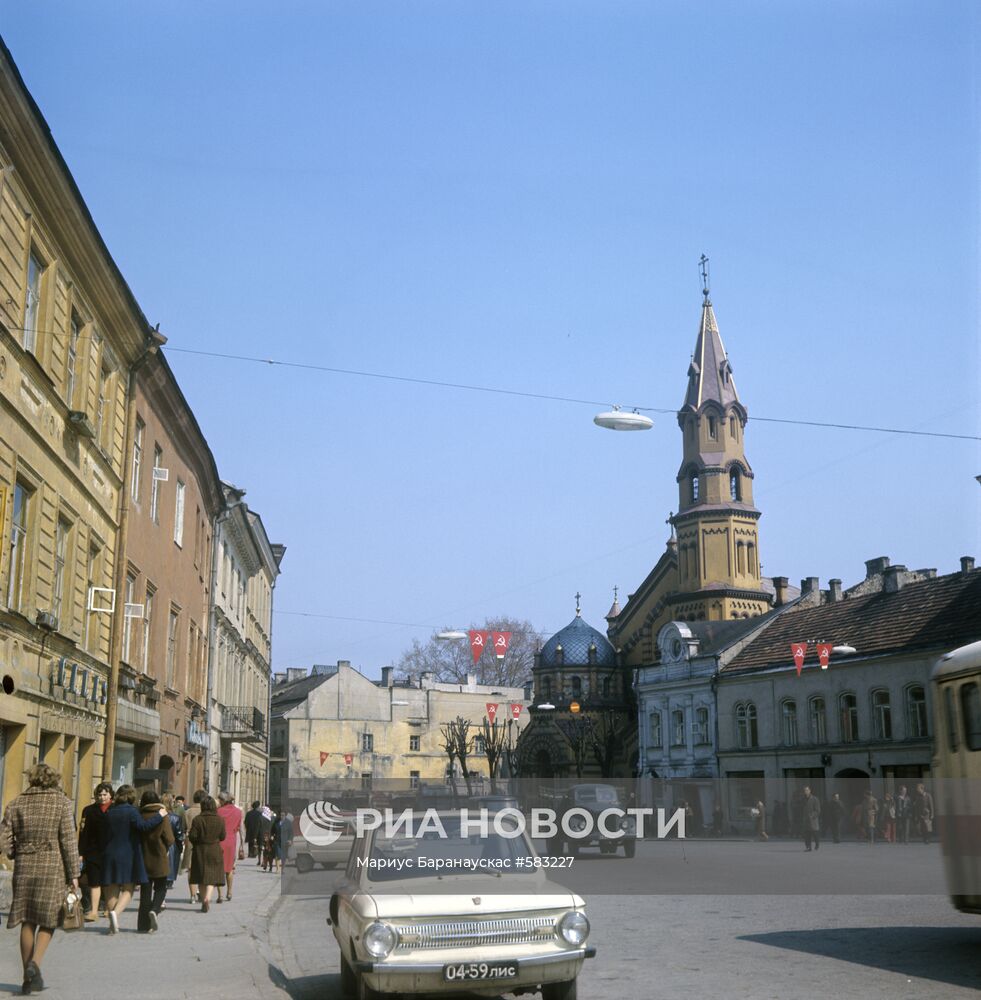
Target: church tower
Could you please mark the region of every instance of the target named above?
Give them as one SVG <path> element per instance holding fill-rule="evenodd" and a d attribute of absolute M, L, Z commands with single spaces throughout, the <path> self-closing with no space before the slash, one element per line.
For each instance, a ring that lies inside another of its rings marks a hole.
<path fill-rule="evenodd" d="M 683 434 L 683 457 L 677 478 L 679 489 L 679 507 L 671 522 L 677 533 L 678 592 L 668 598 L 672 618 L 683 621 L 728 620 L 753 617 L 768 612 L 772 600 L 761 584 L 758 536 L 759 511 L 753 506 L 753 472 L 744 454 L 744 430 L 749 416 L 738 395 L 709 295 L 707 259 L 702 257 L 703 297 L 701 321 L 688 377 L 687 394 L 677 417 Z"/>

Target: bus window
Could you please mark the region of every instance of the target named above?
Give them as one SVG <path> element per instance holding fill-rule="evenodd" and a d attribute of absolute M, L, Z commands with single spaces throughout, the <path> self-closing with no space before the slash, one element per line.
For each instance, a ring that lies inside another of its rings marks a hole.
<path fill-rule="evenodd" d="M 956 708 L 954 696 L 953 685 L 947 684 L 944 690 L 945 716 L 946 725 L 948 736 L 948 746 L 951 753 L 956 753 L 958 749 L 958 741 Z"/>
<path fill-rule="evenodd" d="M 971 751 L 981 750 L 981 697 L 977 683 L 972 682 L 961 687 L 960 694 L 965 742 Z"/>

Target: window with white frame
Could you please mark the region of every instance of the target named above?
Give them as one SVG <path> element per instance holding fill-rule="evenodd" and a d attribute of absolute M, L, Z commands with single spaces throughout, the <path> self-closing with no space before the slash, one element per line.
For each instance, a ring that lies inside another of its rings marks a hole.
<path fill-rule="evenodd" d="M 97 652 L 101 636 L 100 617 L 98 612 L 88 610 L 86 605 L 83 641 L 84 648 L 90 652 Z M 87 561 L 87 594 L 91 594 L 93 587 L 101 585 L 101 578 L 102 548 L 98 544 L 90 543 Z"/>
<path fill-rule="evenodd" d="M 755 705 L 751 702 L 737 704 L 735 710 L 737 743 L 740 748 L 754 748 L 758 746 L 757 715 Z"/>
<path fill-rule="evenodd" d="M 709 711 L 707 707 L 701 706 L 695 709 L 695 714 L 693 726 L 693 737 L 695 745 L 706 745 L 710 743 L 709 724 Z"/>
<path fill-rule="evenodd" d="M 685 714 L 683 709 L 676 709 L 671 712 L 671 743 L 672 747 L 684 747 L 686 742 L 685 735 Z"/>
<path fill-rule="evenodd" d="M 659 749 L 663 747 L 662 719 L 660 711 L 654 711 L 649 714 L 649 745 L 653 748 Z"/>
<path fill-rule="evenodd" d="M 22 341 L 24 349 L 33 353 L 37 353 L 37 337 L 40 311 L 42 280 L 45 270 L 45 266 L 32 246 L 29 254 L 26 293 L 23 336 Z"/>
<path fill-rule="evenodd" d="M 796 702 L 792 700 L 784 700 L 781 705 L 783 740 L 785 746 L 796 746 L 798 743 L 798 732 L 797 709 Z"/>
<path fill-rule="evenodd" d="M 871 692 L 871 703 L 873 723 L 873 735 L 876 740 L 888 740 L 892 738 L 890 696 L 888 690 L 878 689 Z"/>
<path fill-rule="evenodd" d="M 908 737 L 913 738 L 926 738 L 929 734 L 927 709 L 925 691 L 922 686 L 914 686 L 906 689 L 906 712 Z"/>
<path fill-rule="evenodd" d="M 810 730 L 812 740 L 816 744 L 824 744 L 828 743 L 827 736 L 826 704 L 824 697 L 812 697 L 808 704 L 809 708 Z"/>
<path fill-rule="evenodd" d="M 26 602 L 27 578 L 29 566 L 28 560 L 29 538 L 28 534 L 31 523 L 31 507 L 34 495 L 34 491 L 18 479 L 14 487 L 10 542 L 9 544 L 7 605 L 11 610 L 22 611 Z"/>
<path fill-rule="evenodd" d="M 134 434 L 132 466 L 131 495 L 134 502 L 139 503 L 141 495 L 141 475 L 143 460 L 143 443 L 145 432 L 145 422 L 137 416 Z"/>
<path fill-rule="evenodd" d="M 473 754 L 478 756 L 486 754 L 486 741 L 484 735 L 478 734 L 473 737 Z"/>
<path fill-rule="evenodd" d="M 169 613 L 167 647 L 166 672 L 165 682 L 167 687 L 173 688 L 176 667 L 177 647 L 179 623 L 179 610 L 172 607 Z"/>
<path fill-rule="evenodd" d="M 66 364 L 65 400 L 69 409 L 74 407 L 76 388 L 79 345 L 81 333 L 81 321 L 76 313 L 72 311 L 70 320 Z"/>
<path fill-rule="evenodd" d="M 131 663 L 130 656 L 132 645 L 132 633 L 134 625 L 134 618 L 124 612 L 128 609 L 124 608 L 122 651 L 122 659 L 127 665 Z M 124 594 L 125 594 L 125 605 L 131 605 L 135 603 L 136 576 L 129 571 L 126 577 Z"/>
<path fill-rule="evenodd" d="M 369 733 L 362 733 L 362 752 L 367 753 L 371 753 L 374 749 L 373 734 Z"/>
<path fill-rule="evenodd" d="M 148 582 L 146 588 L 143 624 L 142 672 L 148 673 L 149 663 L 149 655 L 155 595 L 155 587 Z"/>
<path fill-rule="evenodd" d="M 156 474 L 157 470 L 162 468 L 162 450 L 159 445 L 155 444 L 154 448 L 153 463 L 153 471 L 151 481 L 150 516 L 153 523 L 159 524 L 159 509 L 160 487 L 161 481 Z"/>
<path fill-rule="evenodd" d="M 184 521 L 185 493 L 185 484 L 179 479 L 176 484 L 175 497 L 175 510 L 174 531 L 173 535 L 174 541 L 178 546 L 182 546 L 183 541 Z"/>
<path fill-rule="evenodd" d="M 846 692 L 840 695 L 838 700 L 841 741 L 845 743 L 859 741 L 857 701 L 855 694 Z"/>
<path fill-rule="evenodd" d="M 416 752 L 420 751 L 421 737 L 418 735 L 410 735 L 409 740 L 409 752 Z"/>

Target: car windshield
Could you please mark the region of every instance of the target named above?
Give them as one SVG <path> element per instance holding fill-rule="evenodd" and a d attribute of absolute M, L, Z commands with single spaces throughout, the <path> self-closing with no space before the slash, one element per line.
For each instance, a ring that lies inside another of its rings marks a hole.
<path fill-rule="evenodd" d="M 585 803 L 616 804 L 618 800 L 616 789 L 611 786 L 600 785 L 577 789 L 576 794 L 576 798 L 577 802 Z"/>
<path fill-rule="evenodd" d="M 414 829 L 393 831 L 393 836 L 387 836 L 384 828 L 376 830 L 366 862 L 369 882 L 380 882 L 414 878 L 426 878 L 465 875 L 493 876 L 536 872 L 534 866 L 517 865 L 516 860 L 534 856 L 524 832 L 514 836 L 503 836 L 494 830 L 493 821 L 489 822 L 485 837 L 477 826 L 463 831 L 460 817 L 440 815 L 438 824 L 427 822 L 424 827 L 420 816 Z M 517 820 L 504 816 L 498 823 L 505 832 L 517 831 Z"/>

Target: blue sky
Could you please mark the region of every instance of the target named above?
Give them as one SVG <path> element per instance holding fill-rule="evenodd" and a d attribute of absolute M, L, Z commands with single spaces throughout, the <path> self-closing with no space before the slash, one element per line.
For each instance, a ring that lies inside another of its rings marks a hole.
<path fill-rule="evenodd" d="M 463 627 L 505 613 L 555 631 L 570 619 L 580 590 L 585 618 L 600 627 L 615 586 L 634 591 L 664 549 L 667 513 L 676 509 L 681 440 L 674 415 L 660 415 L 648 434 L 613 434 L 592 425 L 593 407 L 179 354 L 177 347 L 672 410 L 681 404 L 700 313 L 699 255 L 711 256 L 712 300 L 744 404 L 765 574 L 857 581 L 871 556 L 951 573 L 964 553 L 981 556 L 977 442 L 753 422 L 754 415 L 978 435 L 978 17 L 973 3 L 798 2 L 682 3 L 232 3 L 141 5 L 89 1 L 4 5 L 0 29 L 112 252 L 147 315 L 170 339 L 169 358 L 226 478 L 244 487 L 273 539 L 289 546 L 275 600 L 274 667 L 349 659 L 370 675 L 441 624 Z"/>

